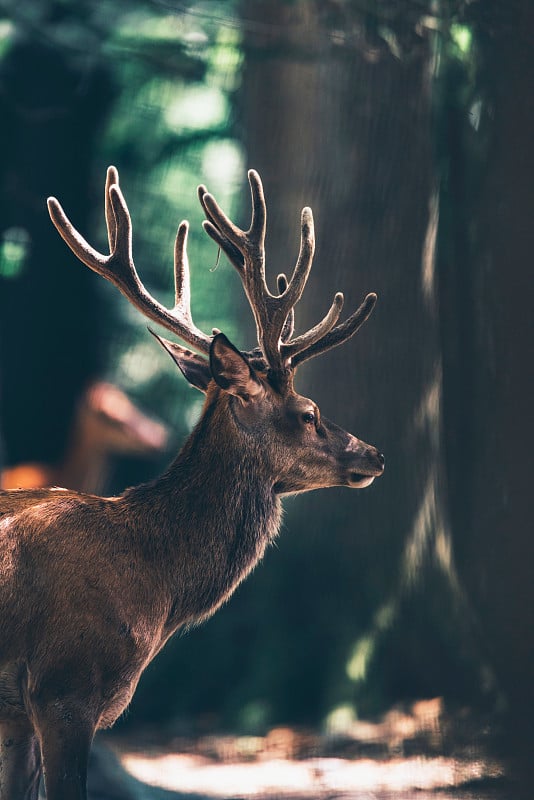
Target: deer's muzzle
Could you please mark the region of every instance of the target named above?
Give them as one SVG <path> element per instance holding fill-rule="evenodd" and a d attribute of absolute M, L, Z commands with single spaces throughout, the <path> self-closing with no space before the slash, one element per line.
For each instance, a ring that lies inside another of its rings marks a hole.
<path fill-rule="evenodd" d="M 354 438 L 347 448 L 347 485 L 351 488 L 364 488 L 368 486 L 373 482 L 374 478 L 380 476 L 384 472 L 385 464 L 385 459 L 383 454 L 374 447 L 366 444 Z"/>

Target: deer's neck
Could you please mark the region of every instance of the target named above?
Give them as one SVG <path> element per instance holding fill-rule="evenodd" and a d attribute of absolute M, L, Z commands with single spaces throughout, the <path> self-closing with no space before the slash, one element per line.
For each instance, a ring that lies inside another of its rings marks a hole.
<path fill-rule="evenodd" d="M 137 522 L 143 525 L 163 567 L 161 578 L 169 570 L 166 579 L 172 588 L 173 604 L 169 624 L 172 629 L 207 617 L 223 603 L 262 557 L 266 547 L 278 532 L 281 516 L 281 503 L 274 493 L 262 451 L 247 440 L 246 433 L 228 429 L 228 415 L 221 420 L 215 407 L 208 408 L 177 458 L 164 475 L 151 484 L 133 489 L 125 494 Z"/>

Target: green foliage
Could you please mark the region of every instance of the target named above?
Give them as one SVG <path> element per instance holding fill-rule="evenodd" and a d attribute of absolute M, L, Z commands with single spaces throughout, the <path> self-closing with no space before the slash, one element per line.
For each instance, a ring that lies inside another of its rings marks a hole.
<path fill-rule="evenodd" d="M 139 272 L 148 289 L 170 308 L 173 304 L 172 248 L 177 225 L 182 217 L 190 220 L 189 252 L 192 276 L 192 308 L 196 324 L 208 332 L 215 325 L 239 341 L 237 318 L 239 286 L 225 258 L 217 268 L 218 251 L 201 227 L 203 216 L 196 195 L 197 184 L 205 182 L 230 214 L 238 212 L 236 199 L 243 179 L 242 148 L 234 135 L 232 96 L 240 82 L 241 53 L 238 28 L 232 24 L 233 3 L 219 2 L 201 3 L 186 6 L 135 0 L 34 0 L 23 4 L 6 0 L 0 6 L 0 59 L 16 40 L 45 41 L 64 53 L 70 63 L 105 69 L 114 90 L 113 107 L 93 157 L 94 235 L 102 250 L 107 247 L 103 215 L 102 192 L 106 165 L 117 165 L 134 224 L 134 255 Z M 188 391 L 173 365 L 147 334 L 144 321 L 112 288 L 102 284 L 99 290 L 117 318 L 112 330 L 108 330 L 108 374 L 146 406 L 173 423 L 180 432 L 188 428 L 198 408 L 198 393 Z M 2 247 L 0 269 L 8 277 L 22 268 L 24 242 L 7 231 Z M 227 25 L 217 25 L 217 15 L 231 22 Z"/>
<path fill-rule="evenodd" d="M 23 271 L 25 266 L 29 244 L 28 233 L 22 228 L 11 227 L 4 231 L 0 248 L 0 275 L 5 278 L 14 278 L 19 276 Z"/>
<path fill-rule="evenodd" d="M 155 13 L 154 6 L 132 8 L 118 20 L 105 47 L 106 56 L 112 62 L 118 97 L 98 155 L 102 161 L 117 164 L 134 222 L 134 246 L 139 269 L 149 289 L 169 307 L 173 305 L 172 249 L 177 224 L 182 217 L 190 220 L 189 255 L 191 264 L 192 310 L 197 325 L 209 332 L 213 325 L 225 330 L 230 337 L 236 338 L 236 282 L 225 259 L 216 271 L 217 249 L 200 228 L 203 217 L 196 195 L 197 184 L 204 181 L 231 215 L 236 212 L 236 193 L 240 188 L 243 172 L 241 147 L 233 136 L 231 95 L 239 81 L 240 57 L 236 32 L 231 29 L 217 29 L 209 19 L 195 13 L 195 4 L 185 13 Z M 145 325 L 132 310 L 121 302 L 120 313 L 131 338 L 123 346 L 115 344 L 110 362 L 118 367 L 117 379 L 141 400 L 157 397 L 159 412 L 183 430 L 191 421 L 183 402 L 195 413 L 198 397 L 180 382 L 180 403 L 170 402 L 176 392 L 176 368 L 164 354 L 154 356 L 154 344 L 147 340 Z"/>

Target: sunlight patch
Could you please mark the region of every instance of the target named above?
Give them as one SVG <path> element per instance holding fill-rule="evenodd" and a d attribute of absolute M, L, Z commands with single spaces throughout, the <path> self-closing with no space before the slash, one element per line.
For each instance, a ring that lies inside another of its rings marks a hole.
<path fill-rule="evenodd" d="M 396 759 L 383 762 L 366 759 L 351 761 L 339 758 L 317 758 L 301 761 L 274 759 L 254 763 L 216 764 L 201 756 L 173 754 L 152 757 L 135 754 L 126 754 L 122 756 L 122 765 L 136 778 L 158 788 L 183 792 L 199 793 L 208 798 L 250 798 L 260 796 L 268 798 L 296 797 L 313 798 L 324 796 L 325 792 L 368 791 L 378 788 L 394 792 L 446 789 L 488 777 L 488 764 L 481 761 L 464 762 L 445 757 Z M 489 768 L 490 772 L 495 776 L 495 769 Z"/>

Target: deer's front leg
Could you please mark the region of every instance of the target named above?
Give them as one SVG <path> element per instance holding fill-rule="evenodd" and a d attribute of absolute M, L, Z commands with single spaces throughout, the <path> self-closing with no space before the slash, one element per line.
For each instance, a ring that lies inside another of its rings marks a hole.
<path fill-rule="evenodd" d="M 40 755 L 39 746 L 34 730 L 28 720 L 22 719 L 0 722 L 0 800 L 37 800 L 38 796 L 41 773 Z"/>
<path fill-rule="evenodd" d="M 47 800 L 87 800 L 87 764 L 95 726 L 85 710 L 76 705 L 71 705 L 59 699 L 34 709 L 36 726 L 40 743 Z"/>

